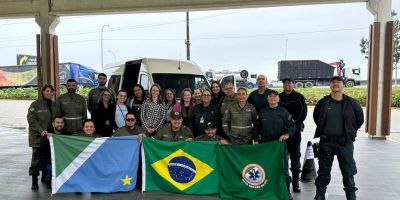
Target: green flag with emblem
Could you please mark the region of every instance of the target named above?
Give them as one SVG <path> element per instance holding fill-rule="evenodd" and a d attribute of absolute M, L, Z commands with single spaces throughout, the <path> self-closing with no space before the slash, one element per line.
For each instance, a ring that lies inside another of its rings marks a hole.
<path fill-rule="evenodd" d="M 142 144 L 143 176 L 142 191 L 165 191 L 177 193 L 187 194 L 204 195 L 217 194 L 219 190 L 218 172 L 216 160 L 216 150 L 218 143 L 216 142 L 167 142 L 148 138 L 144 138 Z"/>
<path fill-rule="evenodd" d="M 286 200 L 288 197 L 284 167 L 284 143 L 276 141 L 254 145 L 220 145 L 217 150 L 217 154 L 220 178 L 220 199 L 257 199 L 280 200 Z"/>

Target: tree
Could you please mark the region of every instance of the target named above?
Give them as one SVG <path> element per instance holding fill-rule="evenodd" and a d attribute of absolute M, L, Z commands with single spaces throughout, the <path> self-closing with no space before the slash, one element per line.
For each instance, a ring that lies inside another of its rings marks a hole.
<path fill-rule="evenodd" d="M 398 64 L 400 60 L 400 21 L 398 17 L 398 14 L 393 10 L 391 14 L 392 18 L 394 22 L 394 44 L 393 63 L 393 68 L 395 71 L 395 85 L 397 85 L 397 74 Z M 361 52 L 364 56 L 367 60 L 369 56 L 369 42 L 367 38 L 362 37 L 360 42 Z"/>

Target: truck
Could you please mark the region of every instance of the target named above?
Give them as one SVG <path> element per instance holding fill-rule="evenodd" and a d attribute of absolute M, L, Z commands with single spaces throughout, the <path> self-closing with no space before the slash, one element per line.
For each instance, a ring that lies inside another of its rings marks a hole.
<path fill-rule="evenodd" d="M 17 65 L 15 66 L 0 66 L 0 88 L 19 87 L 37 87 L 37 65 Z M 60 84 L 66 84 L 66 81 L 71 78 L 76 80 L 79 86 L 88 87 L 94 87 L 98 85 L 97 78 L 97 71 L 87 66 L 75 63 L 68 62 L 66 63 L 59 63 L 59 72 Z"/>
<path fill-rule="evenodd" d="M 345 67 L 345 64 L 343 60 L 336 61 L 328 64 L 319 60 L 283 60 L 278 62 L 278 80 L 283 80 L 287 78 L 294 80 L 295 87 L 300 87 L 310 88 L 314 86 L 325 86 L 329 85 L 329 81 L 331 77 L 336 75 L 342 77 L 344 81 L 345 87 L 352 87 L 356 85 L 360 85 L 360 68 Z"/>
<path fill-rule="evenodd" d="M 209 81 L 217 81 L 221 82 L 222 87 L 223 86 L 227 83 L 225 82 L 230 82 L 234 84 L 235 88 L 240 87 L 242 87 L 252 89 L 256 87 L 257 87 L 256 82 L 256 78 L 257 74 L 251 74 L 246 70 L 236 70 L 232 71 L 228 70 L 224 70 L 218 71 L 210 69 L 206 72 L 206 76 Z"/>

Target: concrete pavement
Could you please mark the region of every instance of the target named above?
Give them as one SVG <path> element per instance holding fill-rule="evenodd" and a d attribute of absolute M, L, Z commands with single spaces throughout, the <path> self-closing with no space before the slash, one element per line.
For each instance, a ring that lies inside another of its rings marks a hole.
<path fill-rule="evenodd" d="M 30 179 L 28 173 L 31 151 L 28 147 L 28 136 L 25 129 L 26 125 L 26 111 L 31 101 L 0 101 L 0 200 L 17 199 L 95 199 L 101 200 L 106 199 L 134 199 L 219 199 L 216 197 L 192 196 L 180 195 L 162 192 L 152 192 L 142 193 L 136 190 L 124 193 L 106 194 L 66 194 L 50 195 L 50 190 L 41 185 L 39 191 L 30 191 Z M 355 159 L 357 163 L 358 173 L 355 177 L 356 181 L 356 186 L 360 189 L 357 193 L 358 199 L 373 200 L 377 199 L 390 200 L 400 199 L 400 156 L 400 126 L 398 122 L 400 119 L 400 110 L 396 109 L 391 111 L 393 117 L 392 136 L 386 140 L 372 140 L 368 138 L 361 127 L 355 146 Z M 345 200 L 341 175 L 336 158 L 332 170 L 332 179 L 327 192 L 328 199 L 333 200 Z M 314 183 L 301 183 L 302 193 L 293 194 L 295 200 L 311 200 L 315 194 L 315 188 Z M 306 128 L 303 134 L 302 149 L 302 156 L 304 153 L 307 141 L 312 139 L 315 126 L 311 120 L 312 107 L 306 122 Z"/>

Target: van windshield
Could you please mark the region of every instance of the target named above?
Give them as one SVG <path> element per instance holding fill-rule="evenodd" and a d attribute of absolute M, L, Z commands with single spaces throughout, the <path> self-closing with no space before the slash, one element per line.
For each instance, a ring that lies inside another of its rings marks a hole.
<path fill-rule="evenodd" d="M 209 88 L 209 84 L 203 75 L 183 74 L 158 74 L 154 73 L 152 74 L 154 82 L 154 83 L 158 83 L 161 86 L 162 90 L 169 88 L 173 89 L 175 92 L 178 99 L 180 96 L 180 92 L 185 88 L 190 88 L 192 91 L 197 88 Z"/>

